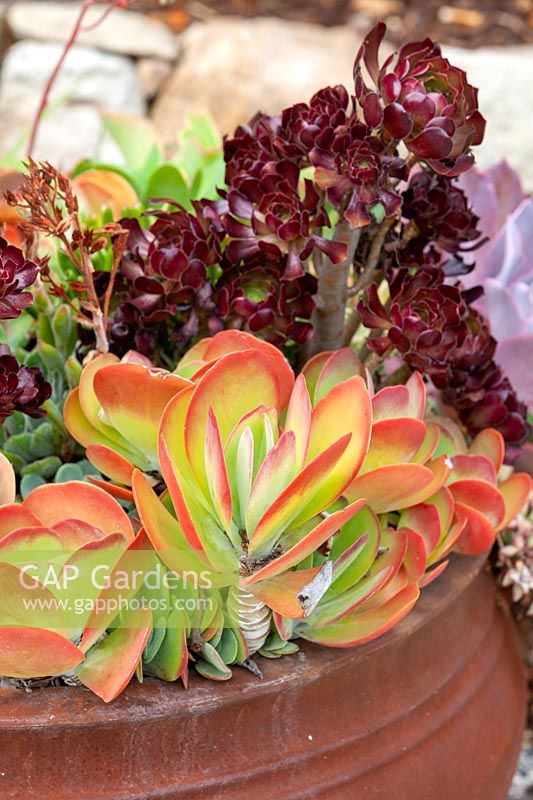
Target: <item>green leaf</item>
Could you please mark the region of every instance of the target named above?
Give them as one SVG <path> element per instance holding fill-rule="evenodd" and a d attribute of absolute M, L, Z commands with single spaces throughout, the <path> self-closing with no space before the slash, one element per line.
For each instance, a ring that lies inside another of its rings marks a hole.
<path fill-rule="evenodd" d="M 225 664 L 230 664 L 236 662 L 239 650 L 237 637 L 233 630 L 229 628 L 224 628 L 221 639 L 216 649 Z"/>
<path fill-rule="evenodd" d="M 64 367 L 67 380 L 70 389 L 76 388 L 79 384 L 82 371 L 82 366 L 76 358 L 75 356 L 70 356 L 66 361 Z"/>
<path fill-rule="evenodd" d="M 31 434 L 31 444 L 30 446 L 31 456 L 36 459 L 41 459 L 48 456 L 53 455 L 53 436 L 52 425 L 48 422 L 44 422 Z"/>
<path fill-rule="evenodd" d="M 381 224 L 386 217 L 386 210 L 384 206 L 381 202 L 377 202 L 370 210 L 370 213 L 373 217 L 376 223 Z"/>
<path fill-rule="evenodd" d="M 10 320 L 4 322 L 0 328 L 0 341 L 9 345 L 11 349 L 15 349 L 19 347 L 24 347 L 28 340 L 30 334 L 35 325 L 35 318 L 28 312 L 23 312 L 18 318 Z"/>
<path fill-rule="evenodd" d="M 56 456 L 50 456 L 46 458 L 37 460 L 25 466 L 21 469 L 21 475 L 27 475 L 34 474 L 39 475 L 44 478 L 50 478 L 54 476 L 57 470 L 61 465 L 61 460 Z"/>
<path fill-rule="evenodd" d="M 11 436 L 23 433 L 25 430 L 25 418 L 21 411 L 15 411 L 3 424 L 3 429 Z"/>
<path fill-rule="evenodd" d="M 157 141 L 151 124 L 146 120 L 139 118 L 123 116 L 118 114 L 104 113 L 102 117 L 105 128 L 119 148 L 129 168 L 136 174 L 141 173 L 145 169 L 148 162 L 154 160 L 154 155 L 161 159 L 162 155 L 160 147 Z"/>
<path fill-rule="evenodd" d="M 20 492 L 22 499 L 25 499 L 31 491 L 39 486 L 46 484 L 46 480 L 40 476 L 35 474 L 27 474 L 22 477 L 20 485 Z"/>
<path fill-rule="evenodd" d="M 64 464 L 59 467 L 54 478 L 54 482 L 59 483 L 63 483 L 71 481 L 84 481 L 84 475 L 78 464 Z"/>
<path fill-rule="evenodd" d="M 211 663 L 203 660 L 198 660 L 194 665 L 197 672 L 204 677 L 212 680 L 221 681 L 229 680 L 232 676 L 232 673 L 230 669 L 224 666 L 224 669 L 220 669 L 216 667 Z"/>
<path fill-rule="evenodd" d="M 27 462 L 31 457 L 31 446 L 32 438 L 30 433 L 25 432 L 25 433 L 18 434 L 11 436 L 5 445 L 5 449 L 6 455 L 13 455 L 17 456 Z"/>
<path fill-rule="evenodd" d="M 188 204 L 189 196 L 189 189 L 181 171 L 170 164 L 164 164 L 159 167 L 153 172 L 148 181 L 146 188 L 145 196 L 147 201 L 161 198 L 170 199 L 183 205 Z"/>

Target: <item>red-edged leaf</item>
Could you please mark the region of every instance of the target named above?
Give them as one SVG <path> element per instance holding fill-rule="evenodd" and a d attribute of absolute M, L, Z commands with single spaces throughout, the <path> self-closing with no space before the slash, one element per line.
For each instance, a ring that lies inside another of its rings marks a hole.
<path fill-rule="evenodd" d="M 302 508 L 306 508 L 316 493 L 316 487 L 329 475 L 348 446 L 350 436 L 346 435 L 329 447 L 304 468 L 274 502 L 261 519 L 250 537 L 249 555 L 254 556 L 266 554 L 294 520 L 297 515 L 302 516 Z M 305 521 L 316 514 L 311 512 Z M 298 527 L 298 523 L 294 523 L 294 527 Z"/>
<path fill-rule="evenodd" d="M 252 485 L 245 511 L 245 525 L 247 531 L 253 531 L 270 506 L 287 486 L 294 474 L 296 451 L 295 434 L 291 431 L 286 431 L 281 436 L 277 443 L 272 447 L 262 464 Z"/>
<path fill-rule="evenodd" d="M 450 472 L 446 457 L 444 456 L 423 466 L 418 464 L 392 465 L 378 468 L 356 478 L 343 493 L 350 502 L 361 497 L 365 497 L 369 506 L 377 513 L 383 513 L 403 509 L 424 501 L 442 487 Z"/>
<path fill-rule="evenodd" d="M 502 435 L 494 429 L 486 428 L 479 433 L 474 439 L 468 451 L 473 455 L 478 455 L 487 457 L 492 463 L 497 474 L 503 463 L 505 452 L 505 443 Z"/>
<path fill-rule="evenodd" d="M 207 482 L 205 470 L 204 448 L 207 419 L 211 407 L 218 421 L 223 444 L 225 444 L 233 428 L 243 415 L 260 405 L 272 406 L 280 411 L 282 407 L 278 377 L 272 360 L 260 351 L 250 353 L 246 352 L 233 353 L 219 360 L 203 377 L 196 387 L 191 397 L 185 420 L 185 446 L 190 465 L 202 489 L 207 493 Z"/>
<path fill-rule="evenodd" d="M 407 615 L 413 607 L 418 599 L 420 593 L 417 583 L 406 586 L 385 604 L 367 611 L 357 612 L 321 629 L 315 629 L 305 628 L 299 632 L 300 636 L 310 641 L 332 647 L 348 647 L 363 644 L 382 635 L 391 629 Z"/>
<path fill-rule="evenodd" d="M 421 534 L 409 528 L 400 529 L 405 532 L 407 536 L 407 548 L 404 560 L 404 566 L 406 570 L 409 582 L 418 582 L 424 574 L 427 566 L 428 555 L 424 538 Z"/>
<path fill-rule="evenodd" d="M 220 432 L 216 417 L 212 409 L 210 409 L 207 420 L 205 443 L 205 465 L 208 485 L 212 501 L 223 529 L 227 531 L 231 530 L 232 522 L 232 498 Z"/>
<path fill-rule="evenodd" d="M 315 406 L 322 398 L 326 396 L 330 389 L 348 379 L 355 376 L 365 377 L 365 370 L 363 364 L 351 348 L 345 348 L 333 352 L 323 366 L 319 374 L 314 391 L 313 402 Z"/>
<path fill-rule="evenodd" d="M 106 702 L 112 701 L 123 691 L 130 681 L 138 664 L 151 632 L 152 614 L 148 609 L 139 608 L 137 612 L 130 612 L 127 622 L 128 627 L 118 628 L 112 631 L 102 640 L 92 647 L 86 655 L 85 661 L 78 667 L 76 674 L 80 681 Z"/>
<path fill-rule="evenodd" d="M 51 630 L 12 627 L 10 628 L 0 628 L 0 674 L 7 677 L 23 679 L 45 677 L 62 674 L 71 670 L 80 664 L 84 658 L 83 652 L 64 636 Z"/>
<path fill-rule="evenodd" d="M 300 374 L 297 379 L 292 393 L 287 412 L 285 424 L 285 432 L 293 432 L 295 436 L 295 471 L 299 470 L 305 462 L 308 448 L 311 422 L 311 404 L 305 378 Z"/>
<path fill-rule="evenodd" d="M 91 445 L 87 447 L 86 456 L 93 466 L 114 482 L 127 486 L 131 486 L 131 476 L 133 469 L 132 463 L 110 448 L 103 445 Z"/>
<path fill-rule="evenodd" d="M 490 484 L 480 480 L 470 479 L 464 479 L 449 485 L 449 487 L 456 503 L 460 503 L 469 506 L 483 514 L 494 529 L 501 524 L 505 516 L 505 504 L 502 496 L 498 489 Z"/>
<path fill-rule="evenodd" d="M 523 508 L 532 489 L 532 480 L 530 476 L 524 473 L 514 473 L 507 479 L 499 484 L 498 489 L 503 499 L 505 507 L 504 517 L 500 524 L 498 529 L 504 529 L 509 523 Z"/>
<path fill-rule="evenodd" d="M 254 584 L 250 589 L 254 596 L 280 615 L 292 619 L 299 619 L 310 615 L 331 583 L 332 567 L 331 562 L 326 562 L 322 567 L 313 568 L 290 572 Z"/>
<path fill-rule="evenodd" d="M 133 528 L 129 518 L 118 502 L 103 490 L 90 484 L 79 481 L 73 481 L 68 483 L 58 484 L 47 484 L 38 487 L 31 492 L 24 501 L 23 505 L 25 509 L 36 516 L 44 525 L 52 527 L 57 523 L 66 519 L 78 519 L 99 528 L 105 533 L 122 532 L 129 542 L 134 538 Z"/>
<path fill-rule="evenodd" d="M 493 545 L 495 537 L 495 529 L 484 514 L 469 506 L 456 501 L 455 505 L 455 509 L 458 520 L 466 525 L 455 544 L 455 550 L 460 553 L 474 555 L 480 554 L 485 552 Z"/>
<path fill-rule="evenodd" d="M 37 527 L 42 524 L 41 520 L 23 506 L 19 504 L 13 503 L 0 507 L 0 539 L 4 536 L 20 528 L 29 527 Z"/>
<path fill-rule="evenodd" d="M 321 522 L 310 532 L 288 550 L 252 575 L 242 581 L 243 585 L 249 585 L 280 574 L 290 568 L 299 564 L 307 556 L 314 552 L 349 521 L 365 504 L 365 500 L 360 500 L 340 510 L 334 512 Z"/>
<path fill-rule="evenodd" d="M 420 419 L 407 418 L 389 419 L 381 420 L 373 424 L 371 433 L 370 446 L 361 470 L 361 474 L 383 466 L 410 462 L 423 443 L 426 433 L 426 426 Z"/>
<path fill-rule="evenodd" d="M 422 589 L 428 586 L 436 580 L 445 570 L 449 564 L 449 560 L 443 562 L 428 572 L 418 581 L 418 585 L 420 589 Z"/>

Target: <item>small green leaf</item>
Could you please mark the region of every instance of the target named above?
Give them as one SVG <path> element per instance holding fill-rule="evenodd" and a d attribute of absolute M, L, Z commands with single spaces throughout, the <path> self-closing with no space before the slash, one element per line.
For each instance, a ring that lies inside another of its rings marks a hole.
<path fill-rule="evenodd" d="M 10 439 L 6 442 L 5 449 L 6 455 L 15 455 L 27 461 L 31 458 L 31 433 L 21 433 L 10 437 Z"/>
<path fill-rule="evenodd" d="M 70 389 L 76 388 L 79 384 L 82 371 L 82 366 L 76 358 L 75 356 L 70 356 L 66 361 L 64 367 L 67 380 Z"/>
<path fill-rule="evenodd" d="M 54 482 L 59 483 L 63 483 L 71 481 L 84 481 L 84 475 L 78 464 L 64 464 L 59 467 L 54 478 Z"/>
<path fill-rule="evenodd" d="M 370 212 L 374 219 L 376 223 L 381 224 L 386 217 L 386 210 L 384 206 L 381 202 L 377 202 L 370 210 Z"/>
<path fill-rule="evenodd" d="M 32 458 L 41 459 L 53 454 L 53 436 L 52 425 L 48 422 L 44 422 L 31 434 L 31 441 L 30 450 Z"/>
<path fill-rule="evenodd" d="M 216 667 L 211 663 L 203 660 L 198 660 L 194 665 L 197 672 L 204 677 L 216 681 L 224 681 L 229 680 L 232 676 L 232 671 L 225 666 L 223 670 Z"/>
<path fill-rule="evenodd" d="M 20 485 L 20 492 L 22 499 L 25 499 L 31 491 L 39 486 L 46 484 L 46 480 L 40 476 L 35 474 L 27 474 L 22 477 Z"/>
<path fill-rule="evenodd" d="M 57 470 L 61 465 L 61 460 L 56 456 L 50 456 L 46 458 L 37 460 L 25 466 L 21 469 L 21 475 L 27 475 L 34 474 L 39 475 L 44 478 L 50 478 L 54 476 Z"/>
<path fill-rule="evenodd" d="M 237 637 L 232 629 L 226 627 L 223 631 L 221 639 L 216 649 L 224 663 L 227 664 L 235 663 L 238 655 L 239 649 Z"/>

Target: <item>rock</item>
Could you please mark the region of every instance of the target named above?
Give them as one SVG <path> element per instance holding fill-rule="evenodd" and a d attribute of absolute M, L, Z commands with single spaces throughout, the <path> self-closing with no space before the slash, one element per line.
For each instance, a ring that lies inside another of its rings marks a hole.
<path fill-rule="evenodd" d="M 488 167 L 505 157 L 518 172 L 527 191 L 533 190 L 533 107 L 531 101 L 531 87 L 533 83 L 533 45 L 512 47 L 490 47 L 473 50 L 444 46 L 443 53 L 453 63 L 465 69 L 471 83 L 479 88 L 479 103 L 481 111 L 488 121 L 484 143 L 475 150 L 480 167 Z"/>
<path fill-rule="evenodd" d="M 178 52 L 177 40 L 167 26 L 142 14 L 115 8 L 98 26 L 81 33 L 77 41 L 81 45 L 91 46 L 114 53 L 124 54 L 139 57 L 155 57 L 161 59 L 175 60 Z M 14 4 L 9 8 L 7 16 L 9 28 L 16 39 L 35 39 L 41 41 L 65 42 L 69 37 L 80 12 L 81 3 L 39 2 L 27 2 L 23 0 Z M 105 9 L 97 5 L 87 11 L 84 26 L 90 28 L 100 19 Z"/>
<path fill-rule="evenodd" d="M 150 101 L 156 96 L 164 83 L 172 73 L 172 68 L 169 62 L 161 59 L 149 58 L 143 58 L 138 60 L 137 65 L 137 71 L 140 88 L 145 100 Z"/>
<path fill-rule="evenodd" d="M 195 23 L 180 37 L 182 54 L 173 74 L 154 105 L 153 116 L 155 124 L 166 143 L 172 145 L 175 141 L 175 133 L 186 114 L 192 110 L 209 110 L 223 133 L 231 132 L 238 124 L 246 121 L 259 109 L 266 112 L 276 112 L 295 102 L 310 98 L 317 89 L 341 82 L 351 85 L 353 63 L 362 38 L 348 27 L 325 28 L 303 23 L 290 22 L 272 18 L 259 18 L 246 20 L 221 17 L 205 23 Z"/>
<path fill-rule="evenodd" d="M 519 763 L 513 781 L 509 796 L 509 800 L 527 800 L 533 796 L 533 748 L 526 748 L 521 752 Z"/>
<path fill-rule="evenodd" d="M 117 158 L 117 152 L 104 137 L 104 130 L 98 109 L 137 115 L 144 114 L 145 106 L 140 91 L 135 67 L 131 59 L 76 45 L 69 54 L 52 92 L 49 108 L 42 121 L 35 156 L 47 158 L 63 168 L 68 167 L 81 158 L 95 156 Z M 17 42 L 7 52 L 0 76 L 0 116 L 2 123 L 0 130 L 0 153 L 15 149 L 22 153 L 44 86 L 62 51 L 62 46 L 58 44 L 29 42 Z"/>

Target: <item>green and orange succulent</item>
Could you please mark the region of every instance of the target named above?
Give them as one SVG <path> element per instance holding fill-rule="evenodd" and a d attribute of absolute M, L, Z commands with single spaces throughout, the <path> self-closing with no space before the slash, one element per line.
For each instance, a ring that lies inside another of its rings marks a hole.
<path fill-rule="evenodd" d="M 0 549 L 68 549 L 69 562 L 81 562 L 80 553 L 113 547 L 113 571 L 124 566 L 132 550 L 148 554 L 147 566 L 159 565 L 165 574 L 181 580 L 171 590 L 139 588 L 126 596 L 156 600 L 155 606 L 140 603 L 132 621 L 106 612 L 86 616 L 80 629 L 30 629 L 30 643 L 7 627 L 2 630 L 6 643 L 13 641 L 32 656 L 9 656 L 0 665 L 0 672 L 20 678 L 59 674 L 76 678 L 109 701 L 128 683 L 136 668 L 165 679 L 187 681 L 190 660 L 204 676 L 223 681 L 231 676 L 230 664 L 247 664 L 255 652 L 273 658 L 295 651 L 297 637 L 337 648 L 361 644 L 387 632 L 412 609 L 422 589 L 445 569 L 449 552 L 484 553 L 524 503 L 532 485 L 528 476 L 517 474 L 498 482 L 504 449 L 502 435 L 487 429 L 469 446 L 451 420 L 427 419 L 425 384 L 416 372 L 405 386 L 389 386 L 373 394 L 362 364 L 350 348 L 313 357 L 297 378 L 278 349 L 243 332 L 229 331 L 198 343 L 172 373 L 102 355 L 85 367 L 80 385 L 67 400 L 64 419 L 71 435 L 87 447 L 87 456 L 110 481 L 99 486 L 77 483 L 38 487 L 20 506 L 9 502 L 0 510 Z M 14 583 L 16 563 L 4 565 Z M 186 576 L 202 577 L 188 586 Z M 115 498 L 128 506 L 130 517 Z"/>

